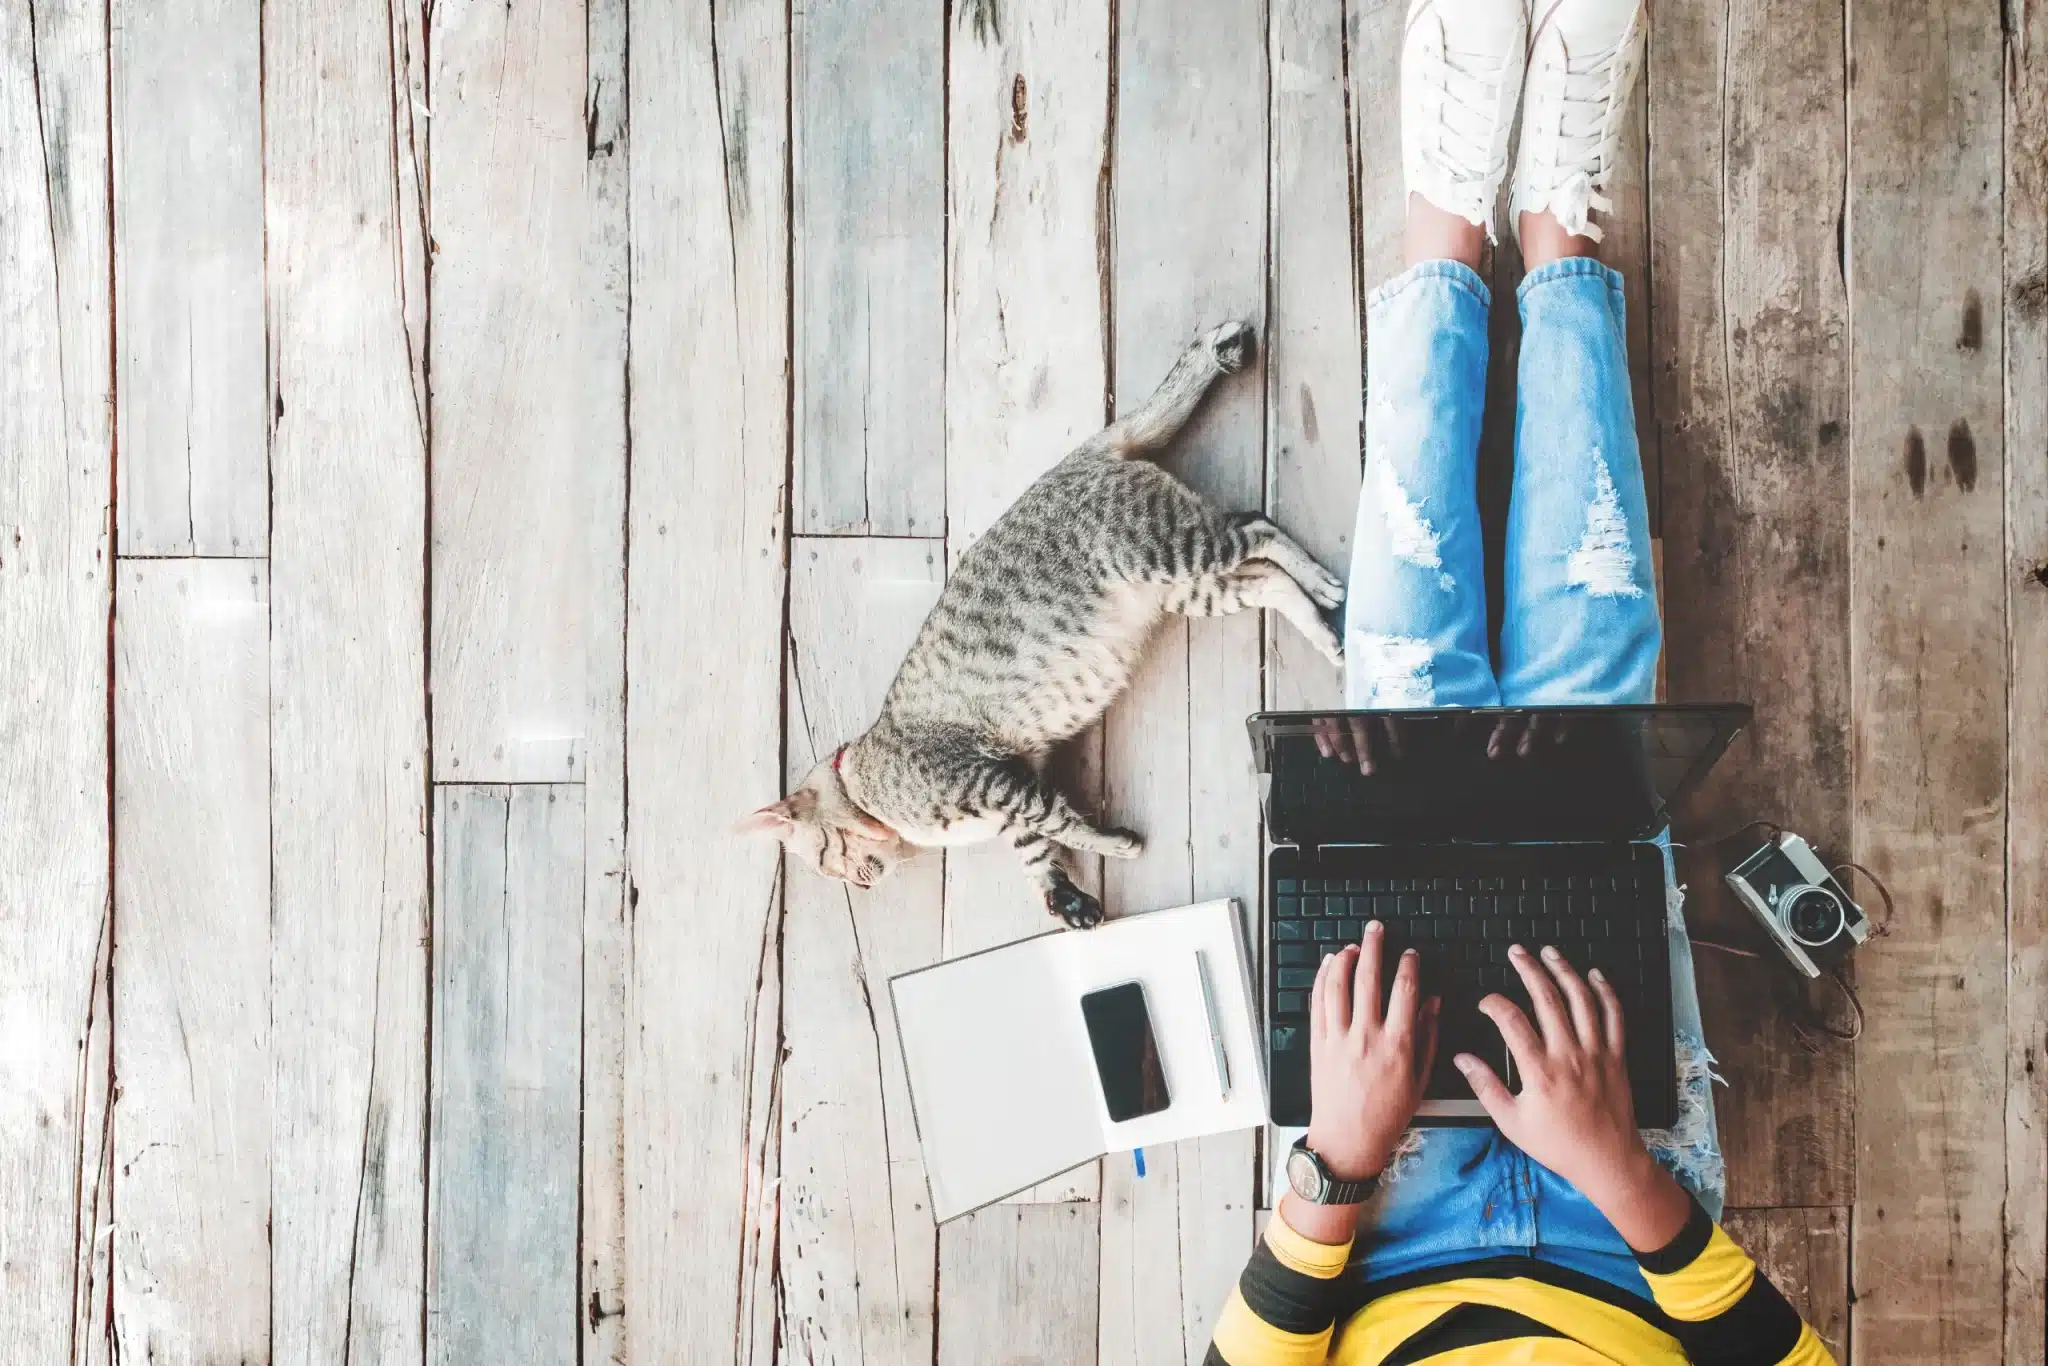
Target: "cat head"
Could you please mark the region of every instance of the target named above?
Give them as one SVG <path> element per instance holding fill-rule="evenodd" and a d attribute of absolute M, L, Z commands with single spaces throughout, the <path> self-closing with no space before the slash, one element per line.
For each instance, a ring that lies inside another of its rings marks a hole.
<path fill-rule="evenodd" d="M 916 852 L 898 833 L 860 808 L 849 795 L 832 759 L 818 764 L 789 795 L 742 818 L 734 828 L 738 833 L 774 835 L 798 859 L 821 873 L 865 889 L 875 886 L 898 864 Z"/>

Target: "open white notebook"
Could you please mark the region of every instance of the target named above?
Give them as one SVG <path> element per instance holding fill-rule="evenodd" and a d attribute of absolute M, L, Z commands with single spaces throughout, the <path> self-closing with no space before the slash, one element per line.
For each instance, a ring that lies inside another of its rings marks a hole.
<path fill-rule="evenodd" d="M 1093 930 L 1053 932 L 893 977 L 890 984 L 936 1221 L 943 1222 L 1009 1196 L 1106 1153 L 1261 1125 L 1266 1119 L 1266 1086 L 1247 942 L 1236 901 L 1223 900 L 1113 919 Z M 1135 980 L 1143 984 L 1170 1101 L 1164 1110 L 1121 1123 L 1110 1121 L 1079 1001 L 1090 991 Z M 1206 965 L 1231 1083 L 1227 1099 L 1221 1085 L 1196 953 Z"/>

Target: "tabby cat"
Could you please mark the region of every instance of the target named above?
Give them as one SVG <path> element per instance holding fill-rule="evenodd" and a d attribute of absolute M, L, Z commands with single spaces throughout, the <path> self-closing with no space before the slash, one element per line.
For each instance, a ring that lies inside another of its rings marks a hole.
<path fill-rule="evenodd" d="M 866 888 L 921 849 L 1003 838 L 1016 850 L 1051 912 L 1077 928 L 1100 922 L 1100 902 L 1074 885 L 1056 857 L 1058 847 L 1117 858 L 1136 857 L 1143 843 L 1132 831 L 1095 825 L 1040 775 L 1047 752 L 1100 718 L 1127 684 L 1145 643 L 1169 612 L 1198 618 L 1266 607 L 1285 615 L 1332 663 L 1342 662 L 1340 640 L 1319 611 L 1342 601 L 1343 585 L 1268 519 L 1255 513 L 1223 514 L 1156 465 L 1133 457 L 1157 454 L 1177 435 L 1217 379 L 1244 367 L 1255 345 L 1252 326 L 1234 322 L 1215 329 L 1187 350 L 1146 404 L 1089 440 L 1038 479 L 962 557 L 901 666 L 873 726 L 816 767 L 789 796 L 742 819 L 739 830 L 772 834 L 800 859 L 827 875 Z"/>

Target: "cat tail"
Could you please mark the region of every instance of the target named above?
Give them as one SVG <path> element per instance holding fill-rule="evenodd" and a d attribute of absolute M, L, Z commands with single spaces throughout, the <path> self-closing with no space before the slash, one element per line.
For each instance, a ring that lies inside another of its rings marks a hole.
<path fill-rule="evenodd" d="M 1184 427 L 1218 379 L 1243 369 L 1256 351 L 1256 330 L 1250 322 L 1233 321 L 1211 329 L 1184 351 L 1154 393 L 1138 408 L 1113 424 L 1102 434 L 1102 447 L 1110 454 L 1129 457 L 1152 455 L 1165 448 Z"/>

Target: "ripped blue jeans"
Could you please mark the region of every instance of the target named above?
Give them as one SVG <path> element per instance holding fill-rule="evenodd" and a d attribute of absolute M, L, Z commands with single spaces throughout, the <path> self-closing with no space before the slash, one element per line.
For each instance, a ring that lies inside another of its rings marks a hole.
<path fill-rule="evenodd" d="M 1473 270 L 1448 260 L 1419 264 L 1377 289 L 1369 301 L 1367 447 L 1346 610 L 1347 700 L 1355 708 L 1651 703 L 1661 640 L 1646 502 L 1629 383 L 1621 276 L 1591 259 L 1564 259 L 1531 271 L 1517 295 L 1522 319 L 1514 477 L 1505 548 L 1503 624 L 1498 675 L 1489 656 L 1482 542 L 1475 494 L 1477 457 L 1486 391 L 1490 290 Z M 1357 1256 L 1368 1281 L 1474 1258 L 1520 1253 L 1572 1268 L 1646 1296 L 1649 1290 L 1627 1245 L 1585 1197 L 1486 1127 L 1413 1130 L 1362 1220 Z M 1674 1020 L 1683 1098 L 1678 1127 L 1646 1136 L 1654 1152 L 1718 1219 L 1726 1191 L 1689 941 L 1665 839 Z"/>

